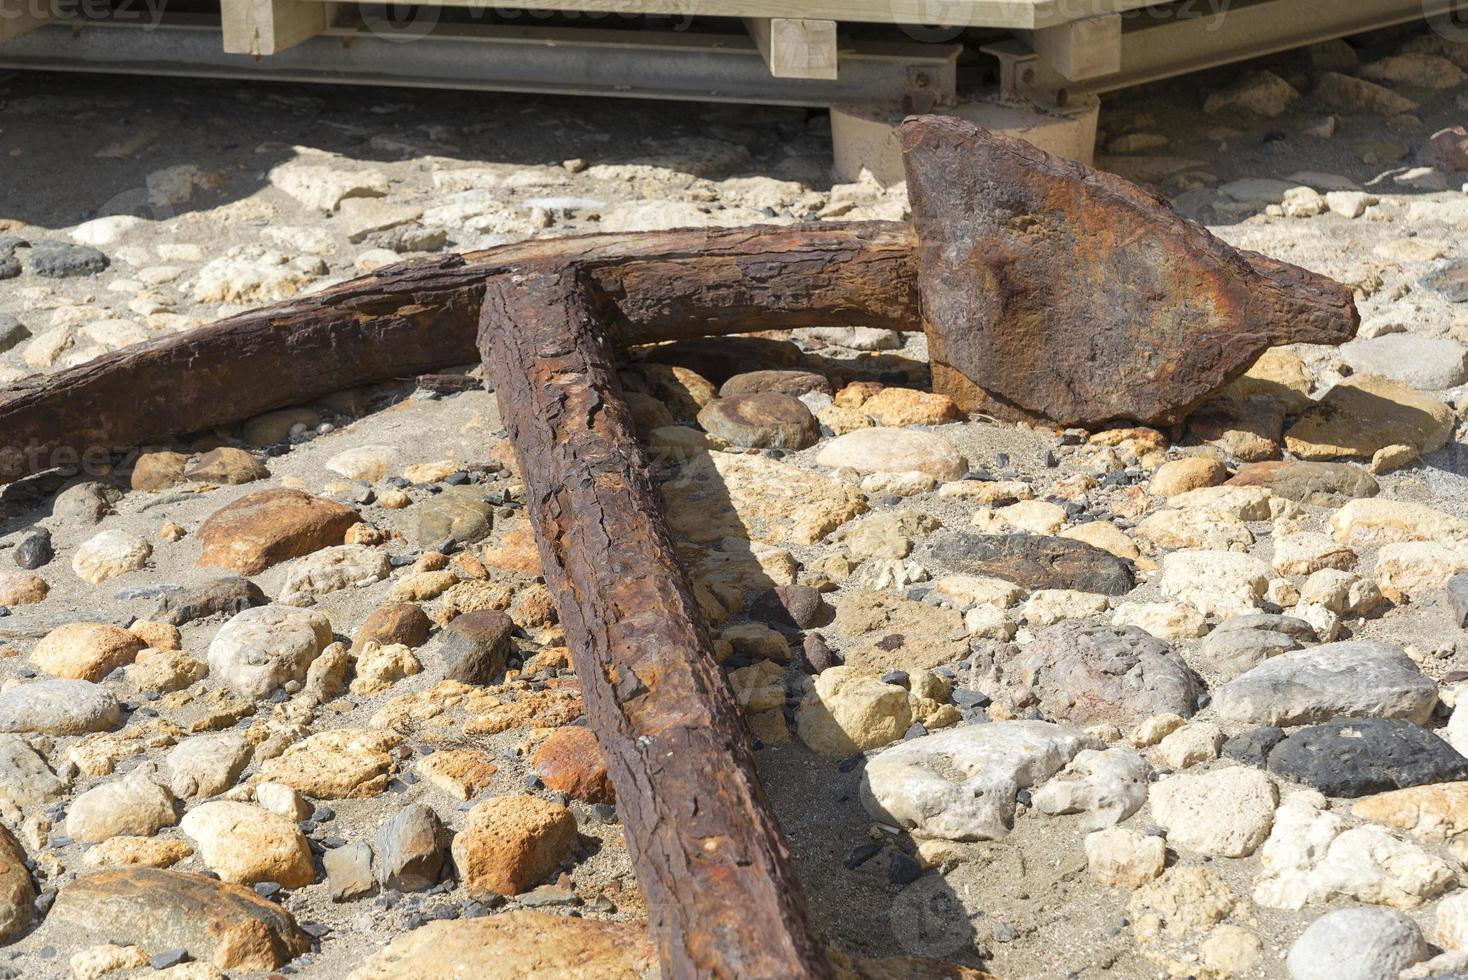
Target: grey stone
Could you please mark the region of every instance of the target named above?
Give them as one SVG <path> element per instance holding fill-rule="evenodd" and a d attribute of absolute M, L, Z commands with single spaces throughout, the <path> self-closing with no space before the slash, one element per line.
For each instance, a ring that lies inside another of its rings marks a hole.
<path fill-rule="evenodd" d="M 1264 727 L 1229 738 L 1223 748 L 1222 755 L 1257 768 L 1267 768 L 1268 754 L 1285 736 L 1284 729 L 1277 727 Z"/>
<path fill-rule="evenodd" d="M 149 615 L 149 619 L 178 626 L 215 615 L 235 615 L 248 609 L 266 605 L 269 601 L 266 595 L 257 585 L 245 578 L 231 576 L 218 579 L 197 587 L 162 595 L 157 605 Z"/>
<path fill-rule="evenodd" d="M 937 537 L 931 549 L 932 557 L 955 572 L 998 577 L 1032 589 L 1067 589 L 1115 596 L 1129 593 L 1136 584 L 1130 563 L 1097 547 L 1071 539 L 1023 533 L 996 535 L 956 532 Z"/>
<path fill-rule="evenodd" d="M 1250 631 L 1264 631 L 1281 633 L 1303 645 L 1317 642 L 1318 638 L 1314 628 L 1306 620 L 1291 616 L 1265 613 L 1245 613 L 1230 616 L 1218 625 L 1213 632 Z"/>
<path fill-rule="evenodd" d="M 4 734 L 0 736 L 0 813 L 6 816 L 37 812 L 46 804 L 63 796 L 66 791 L 66 782 L 55 775 L 44 759 L 20 735 Z"/>
<path fill-rule="evenodd" d="M 120 495 L 115 489 L 96 482 L 82 482 L 71 485 L 58 494 L 53 502 L 52 516 L 59 520 L 95 525 L 112 512 L 112 506 Z"/>
<path fill-rule="evenodd" d="M 431 547 L 449 539 L 461 544 L 477 543 L 491 533 L 494 508 L 484 500 L 483 491 L 471 486 L 449 488 L 417 505 L 418 516 L 416 541 L 419 547 Z"/>
<path fill-rule="evenodd" d="M 94 247 L 58 242 L 43 242 L 37 241 L 27 254 L 26 261 L 32 273 L 45 277 L 60 278 L 94 275 L 105 271 L 110 263 L 106 255 Z"/>
<path fill-rule="evenodd" d="M 1216 672 L 1232 678 L 1275 656 L 1300 649 L 1301 645 L 1294 637 L 1282 632 L 1255 629 L 1229 630 L 1216 629 L 1199 645 L 1196 662 Z"/>
<path fill-rule="evenodd" d="M 922 836 L 964 841 L 993 840 L 1004 837 L 1012 826 L 1018 791 L 1034 786 L 1065 767 L 1082 749 L 1101 749 L 1101 744 L 1090 736 L 1065 726 L 1039 721 L 1007 721 L 954 728 L 904 741 L 877 754 L 866 764 L 859 792 L 865 809 L 876 819 Z"/>
<path fill-rule="evenodd" d="M 44 566 L 54 559 L 51 532 L 44 528 L 35 528 L 24 537 L 17 546 L 14 555 L 15 562 L 24 569 L 33 570 Z"/>
<path fill-rule="evenodd" d="M 1356 372 L 1382 375 L 1421 390 L 1440 390 L 1454 387 L 1468 380 L 1468 348 L 1451 339 L 1424 337 L 1408 333 L 1399 333 L 1354 340 L 1339 348 L 1340 357 Z"/>
<path fill-rule="evenodd" d="M 504 671 L 511 648 L 511 635 L 515 625 L 508 615 L 498 610 L 482 610 L 466 613 L 456 618 L 424 648 L 424 658 L 430 661 L 436 659 L 443 664 L 443 676 L 447 679 L 478 685 L 488 684 Z"/>
<path fill-rule="evenodd" d="M 1082 725 L 1103 721 L 1132 722 L 1166 712 L 1191 717 L 1204 690 L 1203 680 L 1164 642 L 1136 626 L 1118 627 L 1069 620 L 1042 630 L 1006 671 L 1005 680 L 1026 685 L 1039 700 L 1040 710 L 1047 716 Z"/>
<path fill-rule="evenodd" d="M 1447 605 L 1452 614 L 1454 623 L 1460 628 L 1468 628 L 1468 573 L 1461 572 L 1450 577 L 1445 588 Z"/>
<path fill-rule="evenodd" d="M 811 393 L 832 394 L 831 383 L 822 375 L 814 372 L 793 370 L 768 370 L 747 372 L 733 376 L 720 387 L 718 393 L 721 398 L 759 392 L 774 392 L 795 397 Z"/>
<path fill-rule="evenodd" d="M 1431 270 L 1419 280 L 1422 285 L 1439 293 L 1451 302 L 1459 303 L 1468 301 L 1468 262 L 1453 261 Z"/>
<path fill-rule="evenodd" d="M 166 761 L 171 773 L 170 787 L 176 796 L 191 799 L 206 799 L 223 792 L 231 787 L 250 759 L 252 749 L 245 736 L 238 732 L 228 731 L 196 735 L 183 740 L 168 753 Z"/>
<path fill-rule="evenodd" d="M 399 810 L 380 829 L 377 841 L 377 879 L 384 887 L 407 892 L 426 890 L 436 884 L 443 868 L 447 834 L 436 813 L 424 803 L 413 803 Z"/>
<path fill-rule="evenodd" d="M 327 850 L 321 859 L 326 873 L 329 893 L 333 901 L 347 901 L 373 893 L 376 888 L 376 882 L 371 869 L 373 854 L 371 846 L 364 842 L 353 842 L 340 847 Z"/>
<path fill-rule="evenodd" d="M 246 610 L 232 618 L 217 632 L 208 649 L 207 658 L 212 676 L 243 696 L 261 700 L 289 681 L 302 681 L 310 664 L 333 640 L 331 622 L 323 612 L 275 604 Z"/>
<path fill-rule="evenodd" d="M 1280 741 L 1268 754 L 1268 769 L 1275 774 L 1313 787 L 1328 796 L 1352 798 L 1391 790 L 1468 778 L 1468 760 L 1435 734 L 1410 722 L 1398 719 L 1357 719 L 1334 721 L 1296 731 Z"/>
<path fill-rule="evenodd" d="M 30 331 L 14 315 L 0 313 L 0 354 L 12 349 L 25 340 L 31 337 Z"/>
<path fill-rule="evenodd" d="M 1291 946 L 1286 963 L 1291 980 L 1394 980 L 1402 970 L 1431 957 L 1431 952 L 1416 923 L 1403 913 L 1391 909 L 1361 907 L 1334 910 L 1315 920 Z"/>
<path fill-rule="evenodd" d="M 1427 721 L 1437 702 L 1437 688 L 1400 648 L 1380 642 L 1353 640 L 1283 654 L 1264 662 L 1215 690 L 1214 706 L 1220 717 L 1236 722 L 1268 726 L 1291 726 L 1324 722 L 1339 716 L 1403 718 L 1420 723 Z"/>
<path fill-rule="evenodd" d="M 116 698 L 105 688 L 84 680 L 52 679 L 21 684 L 0 693 L 0 732 L 13 732 L 58 735 L 75 735 L 110 730 L 121 720 L 121 708 Z"/>
<path fill-rule="evenodd" d="M 1326 507 L 1339 507 L 1351 499 L 1376 496 L 1380 491 L 1380 485 L 1373 475 L 1363 467 L 1348 463 L 1301 461 L 1267 461 L 1243 465 L 1227 484 L 1233 486 L 1263 486 L 1279 496 L 1303 503 Z"/>

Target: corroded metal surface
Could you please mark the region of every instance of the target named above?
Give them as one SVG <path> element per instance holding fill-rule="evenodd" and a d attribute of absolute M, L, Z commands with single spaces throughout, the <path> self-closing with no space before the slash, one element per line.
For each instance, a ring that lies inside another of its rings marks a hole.
<path fill-rule="evenodd" d="M 1093 426 L 1122 419 L 1161 424 L 1177 422 L 1202 398 L 1242 372 L 1268 346 L 1297 342 L 1335 344 L 1352 338 L 1359 320 L 1350 290 L 1328 278 L 1228 246 L 1129 182 L 951 117 L 927 116 L 907 120 L 902 135 L 914 221 L 918 232 L 922 305 L 935 386 L 965 407 L 1008 418 Z"/>

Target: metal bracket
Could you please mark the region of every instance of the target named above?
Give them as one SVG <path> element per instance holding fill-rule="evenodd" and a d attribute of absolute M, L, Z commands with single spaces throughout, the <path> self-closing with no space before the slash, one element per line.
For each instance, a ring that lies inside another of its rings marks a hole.
<path fill-rule="evenodd" d="M 996 58 L 999 63 L 1000 102 L 1037 105 L 1043 107 L 1058 107 L 1066 105 L 1068 83 L 1041 57 L 1020 41 L 1011 40 L 980 47 L 981 51 Z"/>

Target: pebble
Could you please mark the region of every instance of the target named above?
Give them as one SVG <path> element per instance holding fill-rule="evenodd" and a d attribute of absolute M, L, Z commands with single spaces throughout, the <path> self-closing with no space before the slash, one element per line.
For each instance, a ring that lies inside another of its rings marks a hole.
<path fill-rule="evenodd" d="M 14 560 L 23 569 L 32 570 L 45 566 L 54 558 L 51 535 L 50 531 L 44 528 L 35 528 L 25 535 L 15 549 Z"/>

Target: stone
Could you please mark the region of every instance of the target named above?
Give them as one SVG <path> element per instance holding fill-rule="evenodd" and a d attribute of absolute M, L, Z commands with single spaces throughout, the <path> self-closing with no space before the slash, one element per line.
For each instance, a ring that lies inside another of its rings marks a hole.
<path fill-rule="evenodd" d="M 454 839 L 452 849 L 454 864 L 469 895 L 477 901 L 493 895 L 519 895 L 543 881 L 570 855 L 577 842 L 576 822 L 570 811 L 560 804 L 527 796 L 501 796 L 482 802 L 471 810 L 463 828 Z"/>
<path fill-rule="evenodd" d="M 0 737 L 0 816 L 18 825 L 24 813 L 38 812 L 47 804 L 63 796 L 68 785 L 54 773 L 43 758 L 20 735 L 4 734 Z"/>
<path fill-rule="evenodd" d="M 97 275 L 106 270 L 111 263 L 103 252 L 93 247 L 52 241 L 46 242 L 37 241 L 27 253 L 27 263 L 32 273 L 46 278 L 62 278 Z"/>
<path fill-rule="evenodd" d="M 356 675 L 349 688 L 353 694 L 364 695 L 379 693 L 388 689 L 396 681 L 422 672 L 421 664 L 408 647 L 401 645 L 382 645 L 370 640 L 356 653 L 355 668 Z"/>
<path fill-rule="evenodd" d="M 1468 782 L 1452 782 L 1390 791 L 1358 800 L 1350 810 L 1354 816 L 1410 833 L 1420 841 L 1431 843 L 1449 842 L 1468 831 Z M 1455 845 L 1454 850 L 1459 851 L 1461 846 Z"/>
<path fill-rule="evenodd" d="M 1360 218 L 1371 207 L 1379 203 L 1379 199 L 1374 195 L 1357 191 L 1330 191 L 1325 194 L 1327 206 L 1331 212 L 1349 219 Z"/>
<path fill-rule="evenodd" d="M 491 779 L 497 771 L 497 767 L 487 753 L 477 749 L 440 749 L 430 755 L 422 758 L 418 765 L 419 774 L 428 783 L 439 788 L 461 801 L 466 801 L 481 794 L 490 784 Z"/>
<path fill-rule="evenodd" d="M 1206 615 L 1227 616 L 1238 613 L 1255 611 L 1268 586 L 1272 571 L 1264 562 L 1249 555 L 1234 552 L 1203 550 L 1181 550 L 1166 555 L 1161 562 L 1162 573 L 1158 583 L 1159 590 L 1164 597 L 1189 603 Z"/>
<path fill-rule="evenodd" d="M 447 679 L 478 685 L 489 684 L 502 673 L 511 650 L 511 637 L 514 625 L 509 616 L 499 610 L 481 610 L 461 614 L 445 627 L 424 649 L 424 661 L 442 665 L 443 676 Z"/>
<path fill-rule="evenodd" d="M 729 538 L 746 539 L 772 545 L 813 544 L 868 508 L 864 497 L 857 489 L 841 481 L 768 457 L 704 452 L 676 469 L 662 487 L 669 529 L 695 543 L 709 543 Z"/>
<path fill-rule="evenodd" d="M 1218 727 L 1210 723 L 1196 723 L 1181 727 L 1165 736 L 1154 751 L 1153 758 L 1159 764 L 1175 770 L 1184 769 L 1217 759 L 1224 742 L 1224 735 Z"/>
<path fill-rule="evenodd" d="M 817 465 L 835 468 L 850 467 L 861 473 L 884 472 L 924 472 L 941 481 L 959 479 L 969 471 L 968 462 L 949 439 L 939 434 L 909 429 L 875 427 L 857 430 L 837 437 L 822 447 L 816 458 Z"/>
<path fill-rule="evenodd" d="M 1451 407 L 1394 380 L 1377 375 L 1357 374 L 1335 385 L 1316 406 L 1308 411 L 1286 432 L 1286 445 L 1290 452 L 1306 460 L 1373 456 L 1378 450 L 1397 445 L 1409 445 L 1421 454 L 1433 452 L 1447 443 L 1455 426 L 1455 415 Z"/>
<path fill-rule="evenodd" d="M 222 800 L 204 803 L 188 812 L 180 825 L 184 833 L 192 838 L 205 865 L 224 881 L 242 884 L 275 882 L 287 888 L 298 888 L 314 883 L 316 875 L 314 861 L 306 838 L 291 820 L 258 807 L 239 802 Z"/>
<path fill-rule="evenodd" d="M 1269 776 L 1255 769 L 1236 766 L 1199 774 L 1179 773 L 1158 782 L 1151 789 L 1150 800 L 1154 819 L 1166 830 L 1169 842 L 1179 847 L 1208 856 L 1244 857 L 1253 853 L 1267 838 L 1272 826 L 1279 792 Z"/>
<path fill-rule="evenodd" d="M 801 740 L 814 751 L 831 758 L 840 758 L 886 745 L 902 737 L 913 722 L 906 688 L 861 674 L 855 667 L 832 667 L 811 681 L 796 713 L 796 727 Z"/>
<path fill-rule="evenodd" d="M 1396 602 L 1415 600 L 1442 590 L 1461 569 L 1468 568 L 1468 546 L 1461 542 L 1438 544 L 1430 542 L 1403 542 L 1388 544 L 1380 548 L 1374 573 L 1381 593 Z"/>
<path fill-rule="evenodd" d="M 67 837 L 83 843 L 99 842 L 118 835 L 151 836 L 161 829 L 177 823 L 172 794 L 154 780 L 156 769 L 146 762 L 124 776 L 98 785 L 77 796 L 68 807 L 65 828 Z"/>
<path fill-rule="evenodd" d="M 1036 810 L 1048 814 L 1086 813 L 1085 829 L 1093 830 L 1116 825 L 1138 811 L 1147 798 L 1151 768 L 1142 757 L 1126 749 L 1113 748 L 1105 750 L 1082 749 L 1064 769 L 1031 794 Z"/>
<path fill-rule="evenodd" d="M 109 973 L 148 967 L 151 961 L 148 953 L 140 947 L 103 944 L 80 951 L 68 960 L 73 980 L 94 980 Z"/>
<path fill-rule="evenodd" d="M 450 539 L 461 544 L 471 544 L 482 540 L 491 534 L 494 508 L 485 501 L 483 491 L 471 486 L 451 487 L 419 504 L 417 508 L 416 542 L 421 547 L 430 547 Z"/>
<path fill-rule="evenodd" d="M 1384 909 L 1348 908 L 1331 911 L 1316 919 L 1290 947 L 1285 964 L 1291 980 L 1377 980 L 1396 977 L 1403 970 L 1430 957 L 1430 950 L 1416 923 L 1401 912 Z"/>
<path fill-rule="evenodd" d="M 1145 603 L 1129 602 L 1119 604 L 1114 607 L 1111 620 L 1112 625 L 1120 627 L 1132 626 L 1140 628 L 1161 640 L 1171 642 L 1205 636 L 1209 630 L 1205 617 L 1190 604 L 1178 602 L 1162 603 Z"/>
<path fill-rule="evenodd" d="M 520 909 L 488 917 L 436 921 L 395 936 L 387 946 L 364 961 L 346 980 L 435 980 L 446 977 L 474 977 L 486 980 L 515 980 L 521 978 L 579 977 L 618 980 L 652 976 L 658 972 L 658 956 L 642 921 L 602 921 L 525 909 Z"/>
<path fill-rule="evenodd" d="M 762 370 L 737 374 L 731 377 L 720 386 L 717 393 L 720 398 L 759 393 L 776 393 L 798 398 L 803 395 L 814 393 L 828 395 L 832 393 L 830 382 L 822 375 L 811 371 L 793 370 Z M 699 407 L 706 407 L 714 398 L 704 398 L 698 401 Z"/>
<path fill-rule="evenodd" d="M 1246 551 L 1255 539 L 1246 524 L 1217 512 L 1201 509 L 1178 510 L 1170 509 L 1160 511 L 1142 520 L 1135 529 L 1135 535 L 1155 549 L 1189 549 L 1219 551 Z"/>
<path fill-rule="evenodd" d="M 133 664 L 124 669 L 124 676 L 129 685 L 136 691 L 163 694 L 184 689 L 202 679 L 208 672 L 207 666 L 181 651 L 146 649 L 139 652 Z"/>
<path fill-rule="evenodd" d="M 415 572 L 398 580 L 393 587 L 390 598 L 401 603 L 409 603 L 429 601 L 441 595 L 459 583 L 459 577 L 455 572 L 447 570 Z"/>
<path fill-rule="evenodd" d="M 1351 798 L 1391 790 L 1468 778 L 1468 761 L 1437 735 L 1407 720 L 1382 718 L 1332 721 L 1295 731 L 1278 742 L 1268 753 L 1268 768 L 1277 775 L 1309 785 L 1330 796 Z"/>
<path fill-rule="evenodd" d="M 44 528 L 34 528 L 21 539 L 13 552 L 15 563 L 25 570 L 32 570 L 45 566 L 54 558 L 50 531 Z"/>
<path fill-rule="evenodd" d="M 1337 542 L 1329 535 L 1311 532 L 1305 532 L 1288 535 L 1275 535 L 1272 568 L 1280 575 L 1294 576 L 1309 575 L 1324 569 L 1347 571 L 1354 567 L 1357 557 L 1353 550 Z"/>
<path fill-rule="evenodd" d="M 1203 966 L 1226 976 L 1243 976 L 1255 970 L 1263 957 L 1263 942 L 1249 930 L 1233 925 L 1224 924 L 1214 928 L 1199 946 L 1199 959 Z"/>
<path fill-rule="evenodd" d="M 899 428 L 912 425 L 937 425 L 956 420 L 961 416 L 957 407 L 947 395 L 897 387 L 887 387 L 878 391 L 862 402 L 859 410 L 880 426 Z"/>
<path fill-rule="evenodd" d="M 30 925 L 34 917 L 37 892 L 27 865 L 27 857 L 23 849 L 8 829 L 0 826 L 0 943 L 9 943 L 20 938 Z"/>
<path fill-rule="evenodd" d="M 269 446 L 289 443 L 293 429 L 300 425 L 308 429 L 321 425 L 322 419 L 320 414 L 309 408 L 297 407 L 264 413 L 251 419 L 244 424 L 242 434 L 245 443 L 255 446 Z"/>
<path fill-rule="evenodd" d="M 101 532 L 81 544 L 74 553 L 72 563 L 73 572 L 85 582 L 95 585 L 143 567 L 152 553 L 152 547 L 146 540 L 128 531 L 115 529 Z"/>
<path fill-rule="evenodd" d="M 1021 608 L 1022 614 L 1032 627 L 1041 628 L 1072 619 L 1082 619 L 1102 615 L 1109 607 L 1108 597 L 1091 593 L 1072 590 L 1045 589 L 1034 591 Z"/>
<path fill-rule="evenodd" d="M 936 607 L 880 591 L 852 589 L 845 592 L 838 601 L 834 625 L 839 632 L 852 641 L 844 650 L 846 663 L 867 673 L 879 674 L 889 669 L 934 668 L 968 656 L 969 648 L 962 619 L 956 611 Z"/>
<path fill-rule="evenodd" d="M 987 605 L 1004 609 L 1015 605 L 1024 594 L 1025 590 L 1014 583 L 1001 578 L 975 575 L 948 575 L 934 581 L 934 591 L 950 599 L 959 605 Z"/>
<path fill-rule="evenodd" d="M 304 681 L 309 664 L 334 640 L 330 620 L 320 611 L 284 606 L 270 605 L 246 610 L 232 617 L 216 634 L 209 647 L 207 658 L 211 673 L 237 693 L 247 698 L 262 699 L 289 681 Z"/>
<path fill-rule="evenodd" d="M 1363 77 L 1380 82 L 1398 83 L 1420 88 L 1443 90 L 1455 88 L 1468 81 L 1468 75 L 1447 58 L 1422 52 L 1409 52 L 1385 57 L 1362 65 L 1359 72 Z"/>
<path fill-rule="evenodd" d="M 412 602 L 389 603 L 373 611 L 357 630 L 353 640 L 352 650 L 355 654 L 369 641 L 384 644 L 401 644 L 415 649 L 427 642 L 433 623 L 420 606 Z"/>
<path fill-rule="evenodd" d="M 175 796 L 186 799 L 205 799 L 222 793 L 233 785 L 249 761 L 252 753 L 252 747 L 244 735 L 238 732 L 218 732 L 198 735 L 185 739 L 168 752 L 166 762 L 171 774 L 170 787 Z"/>
<path fill-rule="evenodd" d="M 554 730 L 530 757 L 530 766 L 548 788 L 588 803 L 614 803 L 615 793 L 596 737 L 590 728 L 582 726 L 564 726 Z M 784 707 L 783 687 L 779 703 L 776 707 Z"/>
<path fill-rule="evenodd" d="M 218 615 L 234 615 L 251 608 L 266 605 L 269 600 L 259 587 L 245 578 L 232 576 L 216 579 L 201 586 L 163 594 L 148 618 L 171 625 L 182 626 L 194 621 Z"/>
<path fill-rule="evenodd" d="M 926 245 L 919 281 L 934 391 L 951 396 L 960 409 L 1012 419 L 1043 419 L 1066 427 L 1129 419 L 1149 424 L 1181 422 L 1195 403 L 1249 365 L 1273 342 L 1341 342 L 1353 335 L 1357 318 L 1348 293 L 1298 270 L 1250 260 L 1163 208 L 1122 178 L 1057 159 L 1031 145 L 948 116 L 926 116 L 906 121 L 902 133 L 913 221 Z M 1145 237 L 1150 249 L 1095 248 L 1097 234 Z M 1315 289 L 1318 305 L 1296 307 L 1265 297 L 1278 289 L 1294 300 Z M 1255 340 L 1239 343 L 1245 322 Z M 1065 278 L 1053 275 L 1057 263 L 1068 269 Z"/>
<path fill-rule="evenodd" d="M 1299 92 L 1285 80 L 1271 72 L 1262 70 L 1251 72 L 1229 85 L 1210 94 L 1204 101 L 1204 111 L 1208 116 L 1229 112 L 1239 112 L 1263 118 L 1274 118 L 1282 115 L 1299 96 Z"/>
<path fill-rule="evenodd" d="M 760 594 L 749 607 L 749 617 L 758 621 L 789 626 L 800 629 L 810 629 L 826 624 L 831 614 L 818 589 L 807 585 L 792 584 L 776 586 Z"/>
<path fill-rule="evenodd" d="M 32 336 L 30 330 L 19 320 L 11 314 L 0 314 L 0 353 L 8 352 Z"/>
<path fill-rule="evenodd" d="M 1042 630 L 1006 671 L 1032 692 L 1045 715 L 1080 725 L 1106 721 L 1128 722 L 1163 713 L 1191 716 L 1204 689 L 1203 682 L 1167 644 L 1138 628 L 1068 622 Z"/>
<path fill-rule="evenodd" d="M 364 842 L 352 842 L 326 851 L 322 857 L 323 868 L 327 876 L 328 893 L 334 902 L 346 901 L 372 894 L 376 889 L 376 881 L 371 868 L 373 853 L 370 845 Z"/>
<path fill-rule="evenodd" d="M 164 868 L 172 866 L 192 854 L 193 850 L 187 843 L 176 839 L 117 836 L 91 846 L 86 851 L 82 861 L 88 868 L 141 867 Z"/>
<path fill-rule="evenodd" d="M 202 543 L 201 565 L 222 567 L 246 575 L 258 574 L 273 565 L 342 543 L 347 530 L 360 520 L 355 511 L 337 503 L 296 490 L 283 488 L 259 491 L 240 498 L 215 512 L 200 527 L 198 535 Z"/>
<path fill-rule="evenodd" d="M 1314 90 L 1315 97 L 1329 107 L 1347 112 L 1368 112 L 1390 118 L 1403 116 L 1417 111 L 1419 104 L 1373 82 L 1332 71 L 1322 75 Z"/>
<path fill-rule="evenodd" d="M 279 905 L 258 897 L 251 889 L 195 874 L 148 868 L 130 868 L 84 875 L 60 889 L 49 918 L 89 940 L 135 943 L 151 950 L 186 949 L 191 958 L 209 963 L 222 970 L 267 971 L 276 969 L 310 949 L 311 939 L 299 928 L 291 914 Z"/>
<path fill-rule="evenodd" d="M 421 803 L 412 803 L 398 810 L 379 830 L 376 849 L 377 861 L 377 878 L 382 887 L 402 892 L 424 891 L 436 884 L 443 870 L 448 835 L 437 815 L 431 808 Z"/>
<path fill-rule="evenodd" d="M 1454 574 L 1445 582 L 1446 603 L 1453 617 L 1453 621 L 1459 628 L 1468 629 L 1468 574 Z"/>
<path fill-rule="evenodd" d="M 388 578 L 391 573 L 391 563 L 385 551 L 359 544 L 345 544 L 325 548 L 295 560 L 287 568 L 281 591 L 282 600 L 287 602 L 296 597 L 307 595 L 321 595 L 349 588 L 362 588 Z"/>
<path fill-rule="evenodd" d="M 390 183 L 382 172 L 374 169 L 352 170 L 330 166 L 327 158 L 320 161 L 307 157 L 295 159 L 275 167 L 269 173 L 269 180 L 272 185 L 297 200 L 304 206 L 326 212 L 335 212 L 343 201 L 350 199 L 387 197 Z"/>
<path fill-rule="evenodd" d="M 859 791 L 864 808 L 876 819 L 924 837 L 963 841 L 1001 839 L 1012 827 L 1018 790 L 1032 787 L 1060 770 L 1083 749 L 1100 749 L 1095 739 L 1064 726 L 1038 721 L 1007 721 L 951 729 L 910 739 L 887 749 L 868 760 Z"/>
<path fill-rule="evenodd" d="M 935 529 L 939 523 L 930 516 L 916 511 L 888 511 L 867 516 L 839 530 L 834 536 L 835 541 L 843 546 L 853 559 L 878 558 L 894 559 L 908 557 L 915 539 Z"/>
<path fill-rule="evenodd" d="M 1002 578 L 1030 589 L 1068 589 L 1114 596 L 1127 594 L 1134 587 L 1135 581 L 1130 563 L 1100 548 L 1068 538 L 1026 534 L 985 535 L 951 532 L 935 539 L 931 547 L 932 558 L 958 573 Z"/>
<path fill-rule="evenodd" d="M 403 737 L 395 732 L 342 728 L 319 732 L 291 745 L 280 755 L 262 763 L 259 772 L 260 779 L 282 783 L 309 797 L 317 799 L 370 798 L 378 795 L 385 789 L 394 764 L 390 751 L 402 743 Z"/>
<path fill-rule="evenodd" d="M 184 474 L 189 458 L 186 454 L 166 451 L 142 453 L 135 461 L 130 475 L 129 484 L 134 491 L 157 492 L 184 482 Z"/>
<path fill-rule="evenodd" d="M 99 682 L 118 668 L 130 664 L 146 644 L 135 634 L 119 627 L 92 623 L 74 623 L 61 626 L 50 632 L 38 643 L 31 653 L 30 662 L 36 669 L 57 677 Z"/>
<path fill-rule="evenodd" d="M 375 483 L 385 478 L 393 467 L 398 451 L 393 446 L 371 445 L 346 450 L 333 456 L 323 464 L 325 469 L 350 480 Z"/>
<path fill-rule="evenodd" d="M 1468 893 L 1460 892 L 1446 897 L 1438 906 L 1435 917 L 1434 940 L 1446 950 L 1457 951 L 1468 949 Z"/>
<path fill-rule="evenodd" d="M 1199 456 L 1170 461 L 1159 467 L 1153 476 L 1148 490 L 1155 496 L 1172 497 L 1189 490 L 1220 484 L 1228 478 L 1227 470 L 1220 461 L 1209 457 Z"/>
<path fill-rule="evenodd" d="M 1329 569 L 1325 569 L 1312 574 L 1300 587 L 1300 602 L 1319 605 L 1338 615 L 1368 617 L 1379 611 L 1384 601 L 1381 593 L 1375 582 L 1353 573 Z"/>
<path fill-rule="evenodd" d="M 243 450 L 230 447 L 220 447 L 203 454 L 185 470 L 185 478 L 192 482 L 219 485 L 239 485 L 269 478 L 270 473 L 267 467 L 253 455 Z"/>
<path fill-rule="evenodd" d="M 121 720 L 121 707 L 111 692 L 91 682 L 68 679 L 56 679 L 30 682 L 13 686 L 0 692 L 0 732 L 15 732 L 54 735 L 75 735 L 112 730 Z"/>
<path fill-rule="evenodd" d="M 1411 334 L 1400 333 L 1351 341 L 1339 348 L 1339 355 L 1356 373 L 1380 375 L 1416 389 L 1433 390 L 1452 388 L 1468 380 L 1468 348 L 1451 339 L 1423 337 Z"/>
<path fill-rule="evenodd" d="M 1023 500 L 1000 508 L 994 513 L 1005 524 L 1014 529 L 1040 535 L 1054 535 L 1066 522 L 1066 511 L 1060 505 L 1038 500 Z"/>
<path fill-rule="evenodd" d="M 772 391 L 765 391 L 721 397 L 711 401 L 700 410 L 697 417 L 699 424 L 711 435 L 731 445 L 741 447 L 798 450 L 814 445 L 820 438 L 819 425 L 809 409 L 797 397 Z"/>
<path fill-rule="evenodd" d="M 1135 889 L 1157 878 L 1164 872 L 1166 845 L 1161 837 L 1146 835 L 1133 830 L 1114 827 L 1089 833 L 1083 841 L 1088 872 L 1092 879 L 1105 886 L 1114 888 Z"/>
<path fill-rule="evenodd" d="M 1405 542 L 1463 541 L 1468 538 L 1468 522 L 1437 509 L 1415 502 L 1381 499 L 1350 501 L 1329 519 L 1333 536 L 1339 541 L 1354 548 L 1370 547 Z"/>
<path fill-rule="evenodd" d="M 1275 656 L 1216 689 L 1213 705 L 1220 717 L 1239 723 L 1284 727 L 1313 724 L 1341 717 L 1401 718 L 1420 723 L 1428 721 L 1437 702 L 1437 687 L 1400 648 L 1384 643 L 1363 640 L 1337 642 Z"/>
<path fill-rule="evenodd" d="M 1214 630 L 1197 649 L 1195 662 L 1227 680 L 1233 679 L 1270 659 L 1301 648 L 1301 644 L 1295 637 L 1280 631 L 1262 628 L 1250 629 Z"/>
<path fill-rule="evenodd" d="M 1128 916 L 1134 924 L 1139 923 L 1149 911 L 1161 918 L 1168 934 L 1176 936 L 1192 934 L 1208 930 L 1229 915 L 1238 903 L 1237 897 L 1212 869 L 1205 867 L 1174 865 L 1156 879 L 1141 886 L 1133 894 L 1127 905 Z"/>

